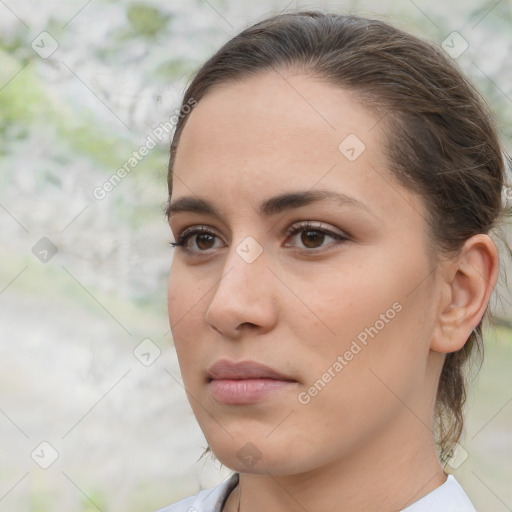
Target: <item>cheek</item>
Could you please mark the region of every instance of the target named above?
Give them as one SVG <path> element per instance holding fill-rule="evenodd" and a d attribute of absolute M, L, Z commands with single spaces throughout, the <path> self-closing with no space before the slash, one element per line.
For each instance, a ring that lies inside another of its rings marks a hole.
<path fill-rule="evenodd" d="M 288 280 L 294 283 L 294 291 L 298 300 L 287 301 L 287 316 L 294 319 L 293 325 L 300 326 L 297 331 L 305 334 L 299 337 L 316 352 L 332 354 L 349 346 L 351 340 L 359 337 L 364 342 L 366 330 L 377 324 L 378 331 L 384 331 L 397 315 L 396 309 L 401 306 L 393 306 L 401 297 L 396 284 L 387 283 L 380 270 L 371 267 L 363 268 L 358 264 L 345 261 L 334 266 L 317 269 L 305 278 L 298 279 L 291 276 Z M 351 269 L 345 272 L 343 268 Z M 380 318 L 384 314 L 384 321 Z"/>
<path fill-rule="evenodd" d="M 399 331 L 404 336 L 417 334 L 421 323 L 430 313 L 431 296 L 428 287 L 424 281 L 430 270 L 430 265 L 423 253 L 409 251 L 395 243 L 395 247 L 385 247 L 377 251 L 349 251 L 333 264 L 318 268 L 305 279 L 293 279 L 297 296 L 304 299 L 307 309 L 303 305 L 300 316 L 297 310 L 296 319 L 312 333 L 324 333 L 323 339 L 331 339 L 336 345 L 336 340 L 350 340 L 359 337 L 364 342 L 369 336 L 383 338 L 395 331 L 393 338 Z M 404 261 L 404 253 L 408 254 L 408 261 Z M 315 340 L 313 334 L 310 339 Z"/>
<path fill-rule="evenodd" d="M 180 280 L 176 279 L 175 280 L 171 274 L 168 285 L 168 310 L 169 322 L 172 332 L 174 338 L 175 334 L 175 326 L 179 325 L 178 319 L 184 319 L 184 314 L 186 310 L 186 298 L 189 295 L 184 295 L 178 290 L 184 289 L 178 285 Z"/>
<path fill-rule="evenodd" d="M 185 333 L 189 327 L 194 326 L 201 308 L 202 302 L 207 291 L 208 287 L 199 285 L 204 280 L 196 275 L 191 274 L 183 264 L 176 258 L 172 265 L 168 283 L 168 315 L 174 338 L 179 338 L 178 333 Z"/>
<path fill-rule="evenodd" d="M 303 305 L 289 303 L 286 315 L 294 319 L 294 334 L 301 342 L 303 351 L 302 360 L 308 362 L 307 378 L 309 386 L 317 382 L 323 396 L 319 402 L 330 402 L 344 408 L 351 397 L 359 396 L 361 401 L 354 400 L 350 407 L 358 408 L 361 403 L 373 403 L 376 397 L 382 402 L 383 394 L 393 398 L 390 389 L 407 396 L 411 394 L 415 384 L 420 381 L 427 362 L 432 326 L 428 324 L 430 298 L 427 288 L 418 287 L 412 294 L 416 276 L 423 275 L 419 269 L 422 265 L 420 257 L 417 269 L 412 265 L 406 268 L 398 257 L 394 265 L 368 261 L 348 266 L 351 272 L 341 272 L 339 263 L 336 270 L 315 273 L 310 282 L 297 281 L 297 295 L 304 298 L 308 308 Z M 323 384 L 330 390 L 333 394 L 324 392 Z"/>
<path fill-rule="evenodd" d="M 201 310 L 202 304 L 201 300 L 205 292 L 195 284 L 193 279 L 189 278 L 186 272 L 174 266 L 177 262 L 173 262 L 168 285 L 168 313 L 173 342 L 177 353 L 182 374 L 184 381 L 188 381 L 194 367 L 197 362 L 197 346 L 202 338 L 199 332 L 204 321 L 204 314 Z"/>
<path fill-rule="evenodd" d="M 187 289 L 189 284 L 186 276 L 181 269 L 179 263 L 174 259 L 172 263 L 171 269 L 168 282 L 168 314 L 171 327 L 176 324 L 178 319 L 183 316 L 186 307 L 186 303 L 189 301 L 190 295 L 182 292 Z"/>
<path fill-rule="evenodd" d="M 334 327 L 337 331 L 337 337 L 325 336 L 315 346 L 308 346 L 302 355 L 304 363 L 308 368 L 306 381 L 294 409 L 295 413 L 292 417 L 294 434 L 305 437 L 303 447 L 313 443 L 315 455 L 319 462 L 337 456 L 343 456 L 367 443 L 409 410 L 421 414 L 418 410 L 418 397 L 423 391 L 427 356 L 421 344 L 415 344 L 417 340 L 404 334 L 414 321 L 413 317 L 405 308 L 397 313 L 380 331 L 371 330 L 372 324 L 367 323 L 368 330 L 361 330 L 360 325 L 364 315 L 357 319 L 339 312 L 331 318 Z M 344 329 L 353 333 L 364 333 L 365 337 L 350 334 L 344 335 Z M 291 454 L 294 446 L 289 446 Z"/>

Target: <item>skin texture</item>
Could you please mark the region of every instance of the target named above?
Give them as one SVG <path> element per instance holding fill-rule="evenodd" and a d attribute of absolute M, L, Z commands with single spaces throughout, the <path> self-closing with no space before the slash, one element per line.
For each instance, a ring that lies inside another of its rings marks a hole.
<path fill-rule="evenodd" d="M 177 246 L 169 282 L 169 317 L 188 398 L 212 451 L 223 464 L 240 473 L 241 511 L 393 511 L 402 509 L 442 484 L 446 478 L 436 456 L 432 429 L 435 394 L 445 353 L 459 349 L 482 317 L 497 277 L 498 256 L 491 238 L 480 234 L 467 241 L 458 258 L 446 259 L 428 250 L 426 211 L 422 198 L 401 186 L 391 174 L 385 152 L 385 131 L 392 129 L 358 104 L 353 94 L 289 70 L 280 74 L 269 72 L 210 91 L 192 111 L 183 132 L 175 163 L 172 203 L 188 195 L 210 202 L 220 215 L 178 211 L 169 217 L 175 239 L 188 226 L 205 226 L 216 235 L 212 242 L 193 235 L 188 242 L 189 253 Z M 207 368 L 220 359 L 261 362 L 291 377 L 296 383 L 254 405 L 226 405 L 214 400 L 208 383 Z M 342 193 L 361 201 L 362 207 L 328 198 L 269 216 L 259 213 L 260 203 L 281 193 L 321 190 Z M 381 319 L 395 305 L 395 314 L 367 343 L 306 405 L 298 400 L 349 348 L 358 335 Z M 288 237 L 288 229 L 305 221 L 348 237 L 340 242 L 326 235 L 316 250 L 306 247 L 300 233 Z M 349 134 L 356 134 L 366 149 L 352 162 L 338 148 Z M 244 260 L 236 249 L 250 235 L 264 250 L 251 264 Z M 238 510 L 238 489 L 229 498 L 224 510 Z M 241 455 L 250 450 L 256 455 L 250 464 Z"/>

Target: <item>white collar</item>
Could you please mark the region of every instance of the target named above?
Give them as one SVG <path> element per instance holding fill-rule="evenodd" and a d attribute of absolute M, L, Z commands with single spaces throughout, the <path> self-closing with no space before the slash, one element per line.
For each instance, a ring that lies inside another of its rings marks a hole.
<path fill-rule="evenodd" d="M 469 498 L 464 491 L 453 475 L 449 475 L 445 483 L 400 512 L 477 512 Z M 220 484 L 213 488 L 204 490 L 195 495 L 157 512 L 221 512 L 227 498 L 231 492 L 236 486 L 239 480 L 239 474 L 235 473 Z"/>

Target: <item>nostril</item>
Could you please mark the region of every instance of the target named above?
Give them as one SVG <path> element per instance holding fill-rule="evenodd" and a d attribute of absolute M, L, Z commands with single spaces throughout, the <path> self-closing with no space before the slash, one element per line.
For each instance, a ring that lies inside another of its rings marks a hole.
<path fill-rule="evenodd" d="M 255 324 L 250 322 L 245 322 L 241 324 L 240 324 L 238 328 L 245 328 L 250 329 L 257 328 L 259 327 Z"/>

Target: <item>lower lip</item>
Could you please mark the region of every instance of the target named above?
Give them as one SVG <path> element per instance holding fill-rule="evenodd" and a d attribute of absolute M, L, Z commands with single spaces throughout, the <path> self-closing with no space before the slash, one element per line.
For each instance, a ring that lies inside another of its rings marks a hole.
<path fill-rule="evenodd" d="M 257 403 L 272 395 L 289 387 L 295 383 L 291 381 L 279 380 L 264 378 L 256 378 L 254 379 L 242 379 L 238 380 L 230 379 L 215 379 L 210 382 L 210 388 L 213 395 L 217 401 L 226 404 L 235 404 L 239 405 Z"/>

